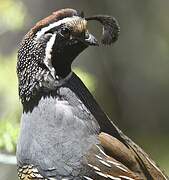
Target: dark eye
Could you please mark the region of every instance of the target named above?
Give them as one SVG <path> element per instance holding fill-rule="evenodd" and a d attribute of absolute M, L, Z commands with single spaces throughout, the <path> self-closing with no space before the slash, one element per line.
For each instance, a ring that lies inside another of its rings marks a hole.
<path fill-rule="evenodd" d="M 61 34 L 65 37 L 66 37 L 70 36 L 70 29 L 66 27 L 65 26 L 62 30 L 61 28 Z"/>

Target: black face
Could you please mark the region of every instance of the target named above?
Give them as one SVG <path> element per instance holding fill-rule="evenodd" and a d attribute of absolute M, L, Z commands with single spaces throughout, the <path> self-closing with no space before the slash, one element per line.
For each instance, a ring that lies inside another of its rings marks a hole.
<path fill-rule="evenodd" d="M 55 42 L 52 48 L 51 57 L 52 66 L 53 66 L 56 72 L 56 76 L 57 75 L 63 78 L 67 76 L 71 71 L 71 64 L 74 59 L 85 49 L 90 45 L 98 45 L 97 42 L 97 40 L 90 34 L 86 31 L 78 33 L 74 33 L 70 28 L 62 26 L 55 31 L 54 30 L 54 29 L 47 33 L 52 33 L 52 34 L 56 33 L 56 37 Z"/>
<path fill-rule="evenodd" d="M 71 64 L 74 59 L 85 49 L 89 46 L 88 45 L 83 43 L 83 42 L 78 41 L 73 39 L 73 40 L 68 41 L 68 42 L 64 40 L 60 41 L 59 42 L 54 44 L 52 52 L 52 64 L 56 71 L 57 75 L 63 78 L 67 76 L 71 71 Z"/>

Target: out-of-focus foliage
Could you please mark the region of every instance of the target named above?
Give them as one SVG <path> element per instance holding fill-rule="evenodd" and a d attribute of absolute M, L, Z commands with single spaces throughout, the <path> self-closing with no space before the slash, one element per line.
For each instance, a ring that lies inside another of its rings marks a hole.
<path fill-rule="evenodd" d="M 1 98 L 3 102 L 4 103 L 0 105 L 2 106 L 0 109 L 1 114 L 3 113 L 10 112 L 17 107 L 17 105 L 16 103 L 18 99 L 17 96 L 17 87 L 16 70 L 16 56 L 15 54 L 8 57 L 0 56 L 0 98 Z M 3 100 L 4 98 L 4 102 Z"/>
<path fill-rule="evenodd" d="M 11 119 L 14 119 L 15 121 L 15 113 L 11 114 L 14 115 L 14 116 L 9 117 L 9 119 L 7 118 L 6 117 L 3 121 L 1 118 L 0 123 L 0 150 L 6 152 L 10 153 L 14 153 L 16 149 L 16 144 L 18 136 L 19 130 L 19 124 L 17 121 L 14 125 L 14 122 L 11 122 Z"/>
<path fill-rule="evenodd" d="M 6 57 L 0 56 L 0 107 L 0 149 L 9 152 L 14 152 L 16 148 L 16 143 L 18 134 L 19 120 L 19 99 L 17 93 L 17 88 L 16 67 L 16 55 L 12 55 L 8 57 Z"/>
<path fill-rule="evenodd" d="M 10 153 L 14 152 L 16 148 L 16 144 L 19 130 L 20 109 L 17 86 L 16 69 L 16 53 L 12 53 L 14 54 L 9 54 L 5 56 L 1 54 L 0 55 L 0 151 L 5 151 Z M 7 32 L 13 31 L 17 32 L 23 28 L 24 21 L 26 13 L 26 8 L 24 8 L 22 1 L 18 0 L 4 0 L 6 1 L 1 1 L 0 6 L 0 15 L 1 19 L 0 24 L 0 37 L 4 37 L 2 36 Z M 1 53 L 1 48 L 0 51 Z"/>
<path fill-rule="evenodd" d="M 0 27 L 4 27 L 2 28 L 0 28 L 0 34 L 4 33 L 5 31 L 12 30 L 18 30 L 22 28 L 24 22 L 25 14 L 26 9 L 24 7 L 22 2 L 18 0 L 4 0 L 6 1 L 1 1 L 0 6 L 0 15 L 1 19 L 0 23 Z"/>
<path fill-rule="evenodd" d="M 73 71 L 80 77 L 83 82 L 88 88 L 90 91 L 90 92 L 94 92 L 97 85 L 96 86 L 96 82 L 97 84 L 96 79 L 93 75 L 86 72 L 82 69 L 78 68 L 74 68 Z"/>

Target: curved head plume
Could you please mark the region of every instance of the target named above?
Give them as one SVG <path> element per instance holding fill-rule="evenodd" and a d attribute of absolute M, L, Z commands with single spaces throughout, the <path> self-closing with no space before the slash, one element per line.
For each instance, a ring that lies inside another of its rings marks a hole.
<path fill-rule="evenodd" d="M 99 21 L 103 26 L 103 35 L 101 40 L 102 44 L 107 45 L 109 45 L 113 43 L 118 39 L 120 31 L 120 27 L 117 21 L 114 17 L 106 15 L 96 15 L 94 16 L 93 16 L 85 18 L 87 21 L 94 20 Z"/>

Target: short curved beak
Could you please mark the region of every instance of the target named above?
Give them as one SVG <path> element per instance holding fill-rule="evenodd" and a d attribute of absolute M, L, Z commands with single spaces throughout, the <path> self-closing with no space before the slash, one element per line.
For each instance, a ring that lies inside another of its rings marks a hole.
<path fill-rule="evenodd" d="M 77 39 L 83 43 L 88 46 L 99 46 L 98 40 L 91 34 L 87 31 L 88 32 L 85 32 L 84 36 L 80 37 L 76 37 L 76 39 Z"/>
<path fill-rule="evenodd" d="M 85 36 L 84 43 L 88 44 L 86 45 L 95 46 L 99 46 L 98 40 L 91 34 L 87 32 Z"/>

